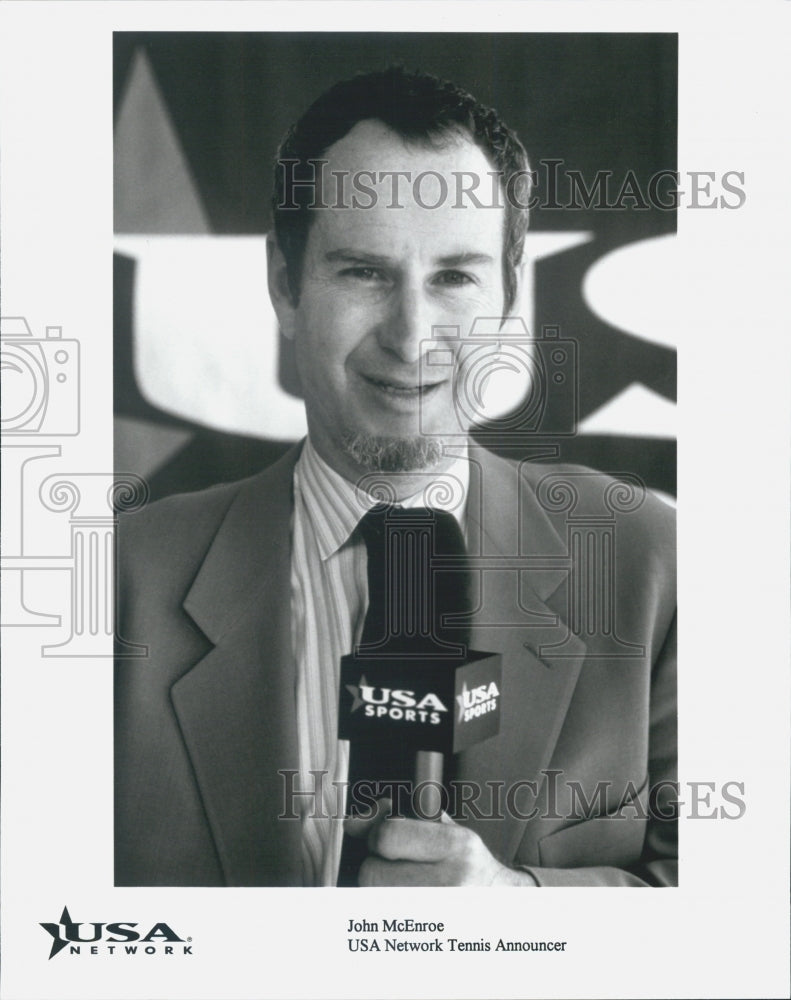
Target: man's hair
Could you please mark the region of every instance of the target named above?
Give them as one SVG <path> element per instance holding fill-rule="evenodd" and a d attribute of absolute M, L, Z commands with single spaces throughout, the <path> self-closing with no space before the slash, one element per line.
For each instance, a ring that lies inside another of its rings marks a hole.
<path fill-rule="evenodd" d="M 315 196 L 309 185 L 294 183 L 294 174 L 289 173 L 291 187 L 286 191 L 285 161 L 296 161 L 303 171 L 302 178 L 313 179 L 312 169 L 306 171 L 309 161 L 321 159 L 330 146 L 345 136 L 359 121 L 377 119 L 405 139 L 428 142 L 467 135 L 485 153 L 497 171 L 502 171 L 501 185 L 511 177 L 520 174 L 522 195 L 529 190 L 529 166 L 526 152 L 516 134 L 505 125 L 494 110 L 486 107 L 455 84 L 424 74 L 406 72 L 399 66 L 359 75 L 336 84 L 322 94 L 287 132 L 277 153 L 272 207 L 276 238 L 286 263 L 289 290 L 295 304 L 299 299 L 304 256 L 312 216 L 310 206 Z M 528 222 L 528 213 L 513 196 L 504 201 L 506 216 L 503 260 L 504 312 L 508 313 L 514 302 L 517 284 L 516 269 L 521 259 Z"/>

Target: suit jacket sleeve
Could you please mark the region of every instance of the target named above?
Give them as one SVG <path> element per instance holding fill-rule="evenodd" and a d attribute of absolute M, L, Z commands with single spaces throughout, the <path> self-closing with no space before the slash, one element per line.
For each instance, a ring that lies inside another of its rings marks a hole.
<path fill-rule="evenodd" d="M 624 638 L 636 638 L 646 647 L 643 660 L 586 659 L 566 720 L 567 734 L 562 730 L 550 768 L 558 768 L 576 778 L 575 766 L 588 777 L 587 789 L 592 787 L 592 778 L 610 778 L 612 761 L 617 761 L 621 776 L 615 786 L 616 799 L 580 818 L 562 823 L 536 845 L 541 864 L 519 864 L 519 849 L 516 854 L 515 863 L 531 873 L 540 886 L 677 886 L 677 742 L 675 536 L 674 512 L 649 494 L 642 510 L 619 523 L 616 606 L 624 627 Z M 586 743 L 575 731 L 588 726 Z M 608 765 L 595 762 L 596 754 L 603 752 Z M 597 717 L 608 720 L 597 727 Z M 589 733 L 599 732 L 598 743 Z"/>
<path fill-rule="evenodd" d="M 670 887 L 678 885 L 677 834 L 677 777 L 676 620 L 674 616 L 652 674 L 650 718 L 650 754 L 647 783 L 630 803 L 626 803 L 620 811 L 626 814 L 622 820 L 611 816 L 598 817 L 584 822 L 585 826 L 599 824 L 602 840 L 607 836 L 606 827 L 614 823 L 638 823 L 645 819 L 645 835 L 639 862 L 626 868 L 604 865 L 573 867 L 543 867 L 521 866 L 535 878 L 539 886 L 555 887 L 572 886 Z M 564 836 L 568 839 L 578 833 L 578 826 L 572 825 L 552 838 L 556 849 Z"/>

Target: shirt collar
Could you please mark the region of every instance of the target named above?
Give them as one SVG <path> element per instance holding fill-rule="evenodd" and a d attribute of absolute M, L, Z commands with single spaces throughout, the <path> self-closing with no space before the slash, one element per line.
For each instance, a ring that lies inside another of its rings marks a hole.
<path fill-rule="evenodd" d="M 336 472 L 318 455 L 308 436 L 295 468 L 295 489 L 297 500 L 301 499 L 317 540 L 320 558 L 324 561 L 340 549 L 350 537 L 364 513 L 381 500 L 365 492 Z M 403 508 L 426 507 L 452 512 L 464 531 L 466 505 L 469 482 L 469 463 L 466 456 L 459 456 L 445 472 L 425 473 L 426 485 L 411 496 L 398 501 Z"/>

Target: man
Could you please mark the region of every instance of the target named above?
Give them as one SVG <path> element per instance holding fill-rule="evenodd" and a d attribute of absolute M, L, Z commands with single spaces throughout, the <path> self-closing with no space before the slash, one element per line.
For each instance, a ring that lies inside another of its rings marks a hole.
<path fill-rule="evenodd" d="M 362 844 L 361 885 L 671 885 L 675 879 L 674 769 L 675 730 L 673 533 L 671 511 L 633 488 L 585 470 L 505 461 L 471 444 L 465 395 L 479 346 L 468 339 L 477 319 L 508 316 L 518 300 L 525 229 L 527 160 L 519 141 L 496 116 L 453 85 L 390 69 L 336 85 L 314 104 L 286 137 L 276 165 L 275 232 L 269 243 L 269 290 L 283 333 L 294 341 L 308 420 L 309 438 L 274 466 L 245 482 L 166 500 L 124 520 L 120 535 L 120 635 L 149 649 L 146 663 L 120 662 L 116 674 L 116 880 L 118 884 L 335 885 L 348 843 Z M 336 795 L 353 769 L 348 742 L 337 739 L 339 660 L 359 645 L 369 606 L 364 516 L 381 495 L 382 479 L 389 497 L 409 509 L 442 492 L 466 544 L 474 582 L 472 647 L 501 654 L 501 731 L 453 760 L 455 786 L 464 790 L 453 813 L 436 822 L 401 816 L 384 797 L 370 814 L 343 820 Z"/>

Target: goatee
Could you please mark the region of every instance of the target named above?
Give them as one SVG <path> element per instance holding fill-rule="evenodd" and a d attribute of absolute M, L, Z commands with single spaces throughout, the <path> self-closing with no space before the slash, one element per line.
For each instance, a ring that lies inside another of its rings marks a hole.
<path fill-rule="evenodd" d="M 443 443 L 441 439 L 426 437 L 399 438 L 350 432 L 343 434 L 342 444 L 347 453 L 357 465 L 368 472 L 410 472 L 431 469 L 441 461 L 444 455 Z"/>

